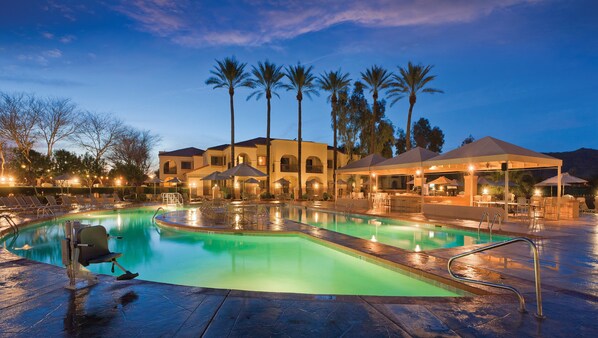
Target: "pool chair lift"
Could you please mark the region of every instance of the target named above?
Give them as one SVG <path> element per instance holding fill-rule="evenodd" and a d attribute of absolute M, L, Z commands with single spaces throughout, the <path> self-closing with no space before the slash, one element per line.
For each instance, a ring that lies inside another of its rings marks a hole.
<path fill-rule="evenodd" d="M 65 238 L 61 241 L 62 257 L 63 264 L 67 267 L 67 274 L 69 278 L 69 284 L 65 287 L 68 289 L 77 290 L 77 278 L 83 279 L 87 281 L 87 287 L 98 283 L 98 278 L 86 269 L 81 268 L 90 264 L 103 263 L 112 263 L 112 273 L 115 265 L 125 273 L 115 278 L 118 280 L 128 280 L 136 278 L 139 274 L 130 272 L 117 262 L 116 259 L 122 256 L 122 253 L 111 252 L 108 248 L 108 238 L 122 239 L 119 237 L 109 236 L 103 226 L 99 225 L 94 226 L 88 225 L 75 221 L 67 221 L 65 224 Z"/>

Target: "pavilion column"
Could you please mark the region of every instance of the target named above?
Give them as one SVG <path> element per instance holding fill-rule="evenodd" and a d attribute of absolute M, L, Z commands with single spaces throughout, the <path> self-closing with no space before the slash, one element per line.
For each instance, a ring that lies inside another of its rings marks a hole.
<path fill-rule="evenodd" d="M 505 203 L 504 208 L 505 213 L 504 216 L 504 222 L 508 221 L 508 216 L 509 200 L 509 183 L 508 166 L 505 172 L 505 178 L 504 195 L 504 199 Z"/>
<path fill-rule="evenodd" d="M 557 221 L 560 217 L 560 211 L 562 188 L 561 183 L 562 185 L 562 179 L 561 166 L 557 166 Z"/>
<path fill-rule="evenodd" d="M 424 188 L 425 176 L 423 167 L 420 167 L 421 177 L 421 192 L 420 211 L 423 215 L 424 197 Z"/>

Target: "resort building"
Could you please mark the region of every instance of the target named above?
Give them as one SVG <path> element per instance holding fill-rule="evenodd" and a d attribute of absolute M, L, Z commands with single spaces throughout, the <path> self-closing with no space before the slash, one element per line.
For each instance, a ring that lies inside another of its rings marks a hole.
<path fill-rule="evenodd" d="M 216 172 L 224 171 L 232 166 L 229 143 L 202 150 L 193 147 L 159 153 L 160 169 L 160 178 L 165 182 L 175 178 L 187 183 L 192 196 L 208 196 L 214 194 L 214 188 L 219 189 L 227 182 L 201 180 L 206 176 Z M 270 164 L 266 163 L 266 138 L 260 137 L 236 143 L 235 148 L 236 164 L 245 163 L 265 173 L 270 165 L 270 192 L 277 195 L 297 193 L 298 188 L 298 179 L 297 170 L 298 166 L 297 141 L 284 139 L 271 139 L 271 155 Z M 321 196 L 325 192 L 332 193 L 334 149 L 326 144 L 307 141 L 302 141 L 302 190 L 309 195 Z M 266 177 L 259 178 L 259 184 L 245 186 L 243 182 L 250 177 L 238 177 L 238 184 L 244 187 L 236 186 L 235 189 L 244 189 L 247 193 L 257 195 L 266 189 Z M 343 151 L 339 150 L 337 168 L 348 164 L 348 157 Z"/>

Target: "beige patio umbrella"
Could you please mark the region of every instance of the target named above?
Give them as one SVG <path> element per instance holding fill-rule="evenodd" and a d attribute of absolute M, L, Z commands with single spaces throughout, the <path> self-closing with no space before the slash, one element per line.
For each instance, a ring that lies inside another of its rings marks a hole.
<path fill-rule="evenodd" d="M 160 178 L 156 177 L 153 177 L 153 178 L 145 180 L 144 182 L 146 183 L 153 184 L 153 194 L 155 197 L 156 193 L 156 184 L 162 183 L 163 182 Z"/>
<path fill-rule="evenodd" d="M 428 184 L 441 185 L 445 185 L 452 184 L 453 181 L 449 179 L 444 176 L 442 176 L 430 182 L 428 182 Z"/>
<path fill-rule="evenodd" d="M 236 166 L 225 171 L 219 175 L 231 177 L 236 181 L 236 177 L 264 177 L 268 175 L 255 168 L 245 163 L 241 163 Z"/>

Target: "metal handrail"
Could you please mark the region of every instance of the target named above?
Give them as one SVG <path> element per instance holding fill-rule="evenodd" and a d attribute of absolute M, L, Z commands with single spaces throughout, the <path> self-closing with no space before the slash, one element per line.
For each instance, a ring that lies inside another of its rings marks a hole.
<path fill-rule="evenodd" d="M 485 210 L 482 214 L 482 216 L 478 226 L 478 235 L 480 232 L 480 230 L 483 222 L 486 217 L 487 223 L 489 226 L 490 222 L 488 211 L 487 213 Z"/>
<path fill-rule="evenodd" d="M 19 230 L 18 227 L 10 215 L 6 214 L 2 214 L 1 213 L 0 218 L 4 218 L 9 225 L 13 231 L 14 234 L 19 234 Z"/>
<path fill-rule="evenodd" d="M 508 290 L 516 294 L 519 300 L 519 311 L 525 313 L 526 311 L 524 298 L 520 292 L 512 286 L 476 280 L 456 275 L 451 269 L 451 266 L 454 261 L 460 258 L 477 253 L 508 245 L 517 242 L 526 242 L 533 248 L 534 261 L 535 287 L 537 306 L 537 311 L 535 315 L 538 319 L 543 319 L 544 317 L 542 310 L 541 281 L 540 273 L 539 256 L 538 250 L 534 242 L 527 238 L 523 237 L 519 237 L 509 240 L 492 244 L 451 257 L 448 261 L 447 265 L 448 271 L 452 278 L 456 280 L 494 287 Z"/>
<path fill-rule="evenodd" d="M 165 213 L 165 209 L 162 207 L 158 207 L 155 212 L 152 218 L 152 221 L 155 221 L 155 217 L 156 218 L 159 211 L 162 210 L 162 214 L 163 214 Z"/>
<path fill-rule="evenodd" d="M 500 213 L 495 213 L 493 219 L 491 224 L 490 222 L 489 229 L 491 234 L 492 232 L 492 230 L 495 223 L 498 217 L 499 223 L 499 230 L 501 230 L 502 220 L 502 215 L 501 217 Z"/>

